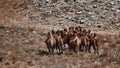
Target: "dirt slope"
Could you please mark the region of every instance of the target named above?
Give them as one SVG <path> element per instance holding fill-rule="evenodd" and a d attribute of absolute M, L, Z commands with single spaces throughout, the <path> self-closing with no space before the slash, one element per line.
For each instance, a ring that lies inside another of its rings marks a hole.
<path fill-rule="evenodd" d="M 119 68 L 120 64 L 120 16 L 120 9 L 119 4 L 120 6 L 120 1 L 118 0 L 104 0 L 106 1 L 100 0 L 68 0 L 68 2 L 64 2 L 64 0 L 52 0 L 55 2 L 51 2 L 51 0 L 0 0 L 0 67 L 3 68 L 55 68 L 105 68 Z M 83 27 L 87 29 L 90 29 L 98 34 L 99 42 L 99 50 L 100 54 L 98 55 L 86 53 L 75 54 L 70 52 L 67 50 L 65 50 L 65 53 L 60 55 L 59 54 L 49 55 L 48 54 L 47 48 L 44 42 L 45 41 L 47 32 L 53 29 L 53 28 L 56 30 L 60 29 L 67 28 L 70 26 L 78 26 L 78 25 Z M 72 1 L 77 1 L 75 2 Z"/>

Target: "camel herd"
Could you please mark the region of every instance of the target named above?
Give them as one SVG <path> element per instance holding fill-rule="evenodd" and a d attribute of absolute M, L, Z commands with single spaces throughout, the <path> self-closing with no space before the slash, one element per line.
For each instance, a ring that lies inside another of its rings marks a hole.
<path fill-rule="evenodd" d="M 93 46 L 94 53 L 97 54 L 98 54 L 98 42 L 97 35 L 96 33 L 92 33 L 91 30 L 87 30 L 79 26 L 75 27 L 69 27 L 67 30 L 66 28 L 62 30 L 56 30 L 58 31 L 53 30 L 49 32 L 48 31 L 47 38 L 45 41 L 46 44 L 49 52 L 49 54 L 53 54 L 55 49 L 56 49 L 57 52 L 60 53 L 64 51 L 63 48 L 69 49 L 69 51 L 73 51 L 74 53 L 78 53 L 79 55 L 79 52 L 86 52 L 91 53 L 92 48 Z M 67 44 L 67 48 L 66 46 Z"/>

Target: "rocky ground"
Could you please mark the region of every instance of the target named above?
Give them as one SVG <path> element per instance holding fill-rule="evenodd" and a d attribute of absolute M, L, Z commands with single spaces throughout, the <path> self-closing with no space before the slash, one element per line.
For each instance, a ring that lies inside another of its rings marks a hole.
<path fill-rule="evenodd" d="M 59 1 L 55 0 L 7 0 L 1 0 L 0 3 L 0 67 L 3 68 L 49 68 L 47 67 L 54 68 L 80 68 L 78 67 L 85 68 L 119 68 L 120 64 L 120 12 L 120 0 L 108 0 L 102 1 L 104 0 L 70 0 L 63 0 Z M 53 29 L 57 30 L 58 29 L 67 28 L 70 26 L 76 26 L 79 25 L 87 29 L 91 29 L 92 31 L 97 33 L 100 40 L 99 41 L 99 49 L 100 55 L 99 55 L 84 53 L 77 54 L 71 53 L 65 49 L 65 53 L 60 55 L 59 54 L 49 55 L 48 55 L 46 46 L 44 42 L 46 38 L 46 33 L 51 30 Z"/>
<path fill-rule="evenodd" d="M 98 55 L 86 53 L 75 54 L 70 52 L 67 50 L 65 50 L 63 54 L 57 54 L 57 53 L 53 55 L 48 55 L 46 46 L 44 42 L 44 41 L 46 38 L 46 31 L 42 30 L 43 31 L 31 29 L 15 28 L 4 27 L 0 27 L 0 63 L 1 68 L 37 68 L 49 68 L 47 67 L 54 68 L 80 68 L 78 67 L 87 68 L 105 68 L 109 67 L 114 68 L 119 68 L 120 62 L 120 39 L 120 35 L 100 35 L 98 36 L 100 40 L 99 41 L 99 50 L 100 54 Z"/>

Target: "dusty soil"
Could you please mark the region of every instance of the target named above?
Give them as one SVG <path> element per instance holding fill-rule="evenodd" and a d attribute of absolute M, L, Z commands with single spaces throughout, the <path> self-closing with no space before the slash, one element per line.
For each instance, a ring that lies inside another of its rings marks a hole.
<path fill-rule="evenodd" d="M 16 28 L 4 27 L 0 27 L 0 57 L 1 61 L 0 62 L 0 66 L 3 68 L 17 68 L 21 67 L 24 68 L 28 67 L 27 68 L 31 67 L 36 68 L 49 68 L 47 67 L 54 68 L 70 68 L 68 67 L 75 68 L 79 67 L 86 68 L 104 68 L 113 66 L 111 67 L 114 68 L 119 68 L 120 60 L 119 62 L 120 56 L 120 35 L 112 35 L 106 34 L 108 35 L 102 34 L 104 35 L 99 34 L 99 49 L 100 55 L 96 55 L 92 53 L 93 54 L 85 53 L 75 54 L 70 52 L 67 50 L 65 50 L 63 54 L 59 54 L 55 53 L 54 55 L 48 55 L 47 47 L 46 46 L 44 42 L 44 41 L 46 38 L 46 32 L 49 30 L 37 30 L 29 28 L 30 29 L 20 28 Z"/>
<path fill-rule="evenodd" d="M 100 2 L 99 6 L 105 6 L 103 5 L 108 3 L 108 4 L 112 2 L 114 8 L 116 9 L 112 9 L 118 11 L 117 15 L 116 17 L 112 16 L 117 20 L 112 20 L 112 21 L 117 23 L 111 24 L 111 19 L 109 19 L 110 15 L 109 12 L 114 14 L 114 11 L 108 10 L 108 14 L 106 18 L 104 20 L 100 18 L 100 20 L 95 21 L 89 20 L 85 19 L 88 17 L 82 18 L 86 20 L 85 21 L 84 24 L 74 22 L 78 20 L 72 20 L 73 17 L 77 15 L 76 13 L 72 12 L 72 8 L 76 11 L 79 11 L 76 9 L 74 9 L 74 4 L 79 5 L 78 3 L 67 4 L 61 5 L 61 3 L 55 3 L 55 7 L 53 8 L 49 7 L 49 5 L 46 7 L 44 3 L 40 7 L 36 7 L 35 4 L 39 5 L 38 3 L 42 4 L 38 0 L 32 1 L 34 0 L 3 0 L 5 1 L 0 1 L 0 48 L 0 67 L 3 68 L 53 68 L 119 68 L 120 64 L 120 34 L 119 13 L 119 9 L 118 7 L 120 2 L 117 0 L 115 2 L 115 6 L 112 0 L 107 0 L 104 2 Z M 99 42 L 99 50 L 100 54 L 98 55 L 86 53 L 75 54 L 70 52 L 66 49 L 63 54 L 59 54 L 55 53 L 54 55 L 48 55 L 47 47 L 46 46 L 44 42 L 45 41 L 47 32 L 52 30 L 53 29 L 57 30 L 60 29 L 67 28 L 70 26 L 78 26 L 78 25 L 83 27 L 86 29 L 90 29 L 98 34 Z M 84 2 L 86 0 L 82 0 L 79 4 L 91 4 L 90 6 L 93 6 L 97 4 L 96 2 L 92 3 L 92 5 L 91 2 L 92 0 Z M 64 11 L 59 8 L 65 8 L 66 6 L 68 7 L 69 5 L 69 11 Z M 84 5 L 80 5 L 80 8 L 84 8 L 89 9 L 89 8 L 84 7 Z M 56 14 L 50 12 L 54 9 Z M 98 9 L 100 13 L 101 13 L 105 12 Z M 94 13 L 91 15 L 95 16 Z M 99 19 L 99 15 L 97 18 Z"/>

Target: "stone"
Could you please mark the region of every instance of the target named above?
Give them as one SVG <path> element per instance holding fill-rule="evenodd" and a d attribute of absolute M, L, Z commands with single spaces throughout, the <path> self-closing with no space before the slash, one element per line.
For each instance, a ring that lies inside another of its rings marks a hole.
<path fill-rule="evenodd" d="M 120 26 L 120 23 L 115 24 L 118 26 Z"/>
<path fill-rule="evenodd" d="M 33 33 L 36 33 L 36 31 L 33 31 Z"/>
<path fill-rule="evenodd" d="M 120 13 L 120 10 L 116 10 L 116 13 Z"/>
<path fill-rule="evenodd" d="M 114 5 L 116 3 L 113 1 L 111 1 L 111 4 Z"/>

